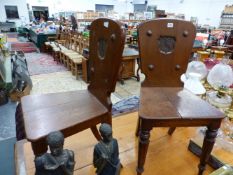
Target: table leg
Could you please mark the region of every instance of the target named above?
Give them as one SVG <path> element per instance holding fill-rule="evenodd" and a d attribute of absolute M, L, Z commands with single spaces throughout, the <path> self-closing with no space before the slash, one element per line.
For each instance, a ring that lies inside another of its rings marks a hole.
<path fill-rule="evenodd" d="M 171 135 L 172 135 L 176 128 L 177 127 L 170 127 L 168 131 L 168 134 Z"/>
<path fill-rule="evenodd" d="M 124 72 L 125 66 L 123 62 L 122 61 L 119 71 L 119 79 L 121 84 L 124 85 L 124 80 L 122 76 L 123 74 L 123 70 Z"/>
<path fill-rule="evenodd" d="M 138 67 L 136 73 L 136 77 L 137 81 L 140 81 L 139 71 L 140 69 L 140 58 L 136 58 L 136 60 Z"/>
<path fill-rule="evenodd" d="M 215 141 L 215 139 L 217 135 L 218 128 L 216 129 L 215 127 L 214 129 L 210 127 L 207 128 L 209 129 L 207 129 L 203 144 L 202 149 L 202 153 L 200 159 L 199 170 L 198 175 L 202 175 L 203 171 L 204 172 L 206 164 L 210 156 L 210 154 L 213 148 Z"/>
<path fill-rule="evenodd" d="M 140 130 L 139 139 L 138 157 L 138 163 L 136 171 L 137 171 L 137 175 L 141 175 L 143 173 L 144 169 L 144 165 L 146 157 L 147 151 L 149 146 L 150 130 L 142 130 L 144 129 Z"/>

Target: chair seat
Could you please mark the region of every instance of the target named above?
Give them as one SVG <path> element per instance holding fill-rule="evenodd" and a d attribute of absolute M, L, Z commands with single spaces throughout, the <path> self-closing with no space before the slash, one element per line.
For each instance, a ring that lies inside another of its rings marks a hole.
<path fill-rule="evenodd" d="M 24 121 L 26 136 L 29 141 L 35 141 L 48 135 L 50 132 L 59 130 L 70 133 L 72 128 L 75 127 L 75 130 L 83 130 L 83 128 L 79 128 L 79 125 L 84 125 L 94 119 L 99 122 L 100 122 L 97 116 L 102 116 L 108 113 L 107 108 L 101 103 L 87 90 L 81 90 L 68 92 L 45 94 L 41 95 L 36 95 L 26 96 L 21 99 Z M 95 122 L 93 122 L 93 126 L 95 126 Z"/>
<path fill-rule="evenodd" d="M 75 58 L 71 60 L 76 64 L 81 64 L 82 63 L 82 59 L 80 58 Z"/>
<path fill-rule="evenodd" d="M 182 88 L 171 88 L 173 87 L 168 88 L 146 87 L 141 87 L 139 110 L 139 116 L 145 119 L 158 120 L 166 120 L 173 119 L 171 120 L 178 119 L 176 120 L 187 119 L 193 120 L 198 119 L 223 119 L 223 114 L 218 110 L 207 102 L 203 100 L 197 96 L 186 90 Z"/>
<path fill-rule="evenodd" d="M 62 54 L 69 52 L 73 52 L 73 51 L 66 48 L 67 47 L 62 47 L 61 53 L 64 53 Z"/>
<path fill-rule="evenodd" d="M 82 59 L 84 57 L 81 55 L 68 55 L 70 59 Z"/>
<path fill-rule="evenodd" d="M 45 44 L 46 46 L 54 44 L 54 42 L 45 42 Z"/>
<path fill-rule="evenodd" d="M 68 50 L 70 51 L 66 51 L 62 53 L 66 56 L 67 56 L 75 54 L 78 55 L 78 53 L 72 50 Z"/>
<path fill-rule="evenodd" d="M 64 52 L 65 56 L 72 58 L 70 57 L 78 57 L 82 56 L 78 53 L 77 52 L 73 53 L 69 52 L 71 53 L 65 53 Z"/>
<path fill-rule="evenodd" d="M 51 49 L 55 52 L 56 52 L 60 51 L 60 48 L 58 47 L 54 47 Z"/>

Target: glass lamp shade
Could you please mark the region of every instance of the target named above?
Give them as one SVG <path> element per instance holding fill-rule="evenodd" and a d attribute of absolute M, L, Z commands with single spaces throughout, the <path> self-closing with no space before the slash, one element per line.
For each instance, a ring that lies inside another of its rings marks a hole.
<path fill-rule="evenodd" d="M 204 63 L 200 61 L 193 61 L 189 63 L 185 74 L 186 78 L 188 78 L 191 76 L 189 75 L 198 74 L 201 76 L 199 76 L 199 80 L 200 80 L 204 79 L 207 75 L 208 72 L 206 67 Z"/>
<path fill-rule="evenodd" d="M 222 86 L 226 87 L 230 87 L 232 85 L 233 81 L 233 73 L 232 69 L 229 65 L 221 63 L 216 65 L 215 65 L 210 71 L 207 77 L 207 80 L 208 82 L 212 87 L 217 89 Z"/>
<path fill-rule="evenodd" d="M 224 43 L 225 42 L 224 39 L 221 39 L 220 41 L 220 45 L 221 47 Z"/>
<path fill-rule="evenodd" d="M 199 95 L 205 94 L 206 92 L 206 91 L 200 80 L 200 76 L 202 75 L 195 73 L 190 73 L 189 75 L 189 79 L 188 77 L 184 82 L 184 88 L 188 90 L 194 94 Z"/>
<path fill-rule="evenodd" d="M 232 98 L 224 92 L 224 88 L 225 89 L 231 86 L 233 82 L 233 74 L 232 69 L 229 65 L 222 63 L 215 65 L 210 71 L 207 78 L 208 83 L 214 88 L 219 91 L 213 91 L 208 93 L 207 96 L 208 101 L 213 105 L 220 108 L 229 108 L 232 102 Z"/>

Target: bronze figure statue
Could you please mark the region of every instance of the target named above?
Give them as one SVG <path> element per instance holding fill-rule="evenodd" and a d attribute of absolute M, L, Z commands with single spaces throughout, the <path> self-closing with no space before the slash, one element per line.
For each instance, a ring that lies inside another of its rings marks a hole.
<path fill-rule="evenodd" d="M 51 132 L 47 137 L 47 143 L 49 147 L 51 153 L 46 153 L 41 156 L 36 157 L 35 160 L 36 171 L 35 175 L 73 175 L 74 165 L 75 167 L 74 153 L 73 151 L 65 149 L 63 149 L 64 141 L 64 135 L 59 131 L 54 131 L 56 132 Z"/>
<path fill-rule="evenodd" d="M 94 157 L 93 162 L 94 166 L 96 169 L 96 174 L 99 175 L 119 175 L 120 173 L 121 166 L 120 162 L 119 155 L 118 143 L 116 139 L 112 138 L 112 129 L 110 125 L 105 123 L 103 125 L 102 123 L 99 129 L 102 139 L 99 143 L 95 145 L 94 152 Z"/>

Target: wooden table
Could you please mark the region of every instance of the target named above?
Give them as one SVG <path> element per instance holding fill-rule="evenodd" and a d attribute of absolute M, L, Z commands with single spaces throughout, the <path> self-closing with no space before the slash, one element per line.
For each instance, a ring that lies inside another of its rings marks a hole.
<path fill-rule="evenodd" d="M 136 50 L 132 48 L 124 48 L 123 54 L 122 57 L 122 63 L 119 72 L 118 79 L 122 82 L 120 83 L 124 84 L 124 79 L 134 77 L 138 80 L 136 81 L 140 81 L 139 71 L 140 67 L 139 52 Z M 82 62 L 82 73 L 83 77 L 82 77 L 85 82 L 89 82 L 89 68 L 88 64 L 89 50 L 85 50 L 83 56 L 87 59 L 83 59 Z M 136 73 L 135 75 L 135 62 L 137 62 L 138 66 Z"/>
<path fill-rule="evenodd" d="M 224 147 L 222 141 L 218 141 L 217 139 L 217 143 L 221 142 L 221 144 L 216 150 L 214 149 L 207 163 L 208 163 L 212 168 L 217 169 L 221 167 L 225 164 L 229 164 L 229 165 L 233 166 L 233 161 L 232 163 L 233 157 L 233 156 L 225 156 L 228 155 L 233 154 L 233 153 L 228 150 L 230 147 L 229 145 L 230 143 Z M 204 136 L 204 134 L 199 132 L 196 137 L 192 137 L 189 143 L 188 149 L 194 154 L 200 157 L 202 151 L 201 148 L 202 144 L 202 140 Z M 233 117 L 231 112 L 231 108 L 227 109 L 222 108 L 218 108 L 222 111 L 224 111 L 225 114 L 228 119 L 233 119 Z M 222 123 L 221 125 L 221 129 L 224 130 L 225 126 L 233 128 L 233 123 L 232 121 L 230 126 L 229 123 L 225 123 L 227 122 L 226 118 Z M 205 83 L 204 86 L 207 91 L 207 92 L 215 90 L 207 83 Z M 229 90 L 225 92 L 230 96 L 233 96 L 233 91 L 229 89 Z M 203 95 L 202 97 L 205 101 L 206 99 L 206 95 Z M 229 65 L 231 65 L 233 64 L 232 60 L 231 59 Z M 226 138 L 226 133 L 222 133 Z"/>
<path fill-rule="evenodd" d="M 139 70 L 140 69 L 139 62 L 139 54 L 137 50 L 130 48 L 125 48 L 123 52 L 122 59 L 122 64 L 119 71 L 119 79 L 123 85 L 124 83 L 124 79 L 130 78 L 133 77 L 134 77 L 138 80 L 136 81 L 140 81 Z M 136 61 L 138 65 L 138 68 L 135 76 L 135 73 L 135 61 Z"/>
<path fill-rule="evenodd" d="M 228 47 L 218 46 L 211 46 L 211 50 L 223 51 L 227 51 L 228 49 Z"/>

